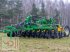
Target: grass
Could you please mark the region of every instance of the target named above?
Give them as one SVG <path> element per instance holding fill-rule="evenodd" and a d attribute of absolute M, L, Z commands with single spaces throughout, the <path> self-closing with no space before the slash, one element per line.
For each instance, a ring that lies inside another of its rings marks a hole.
<path fill-rule="evenodd" d="M 59 39 L 50 39 L 36 38 L 25 38 L 21 37 L 20 39 L 19 37 L 19 52 L 70 52 L 70 37 L 66 38 L 68 37 L 65 38 Z M 6 37 L 4 33 L 0 33 L 0 37 L 5 37 L 4 36 Z M 1 41 L 1 38 L 0 39 Z"/>

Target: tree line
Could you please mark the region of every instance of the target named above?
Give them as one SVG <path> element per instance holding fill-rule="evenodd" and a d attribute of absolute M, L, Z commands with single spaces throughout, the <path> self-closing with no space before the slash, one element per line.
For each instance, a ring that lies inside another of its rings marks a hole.
<path fill-rule="evenodd" d="M 64 3 L 63 0 L 60 0 L 59 2 L 56 0 L 54 0 L 54 2 L 51 0 L 0 0 L 0 27 L 4 26 L 18 23 L 24 21 L 27 16 L 30 15 L 34 15 L 43 16 L 41 17 L 46 16 L 46 18 L 55 17 L 53 18 L 58 18 L 60 16 L 61 17 L 62 25 L 69 25 L 70 26 L 69 24 L 70 20 L 70 14 L 69 16 L 70 11 L 69 7 L 70 9 L 70 3 Z"/>

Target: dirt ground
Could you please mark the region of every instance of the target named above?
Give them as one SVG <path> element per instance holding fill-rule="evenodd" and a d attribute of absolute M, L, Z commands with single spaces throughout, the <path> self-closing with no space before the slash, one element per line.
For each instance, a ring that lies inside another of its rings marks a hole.
<path fill-rule="evenodd" d="M 19 52 L 70 52 L 70 37 L 67 37 L 59 39 L 50 39 L 36 38 L 26 38 L 20 37 L 19 40 Z M 0 33 L 0 49 L 1 51 L 1 47 L 2 43 L 1 45 L 1 39 L 2 41 L 1 37 L 7 37 L 6 34 L 2 33 Z"/>

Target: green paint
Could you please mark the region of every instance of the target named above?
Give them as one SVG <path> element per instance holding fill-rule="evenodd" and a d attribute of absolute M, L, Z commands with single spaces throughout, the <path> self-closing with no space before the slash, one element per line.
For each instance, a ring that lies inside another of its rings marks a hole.
<path fill-rule="evenodd" d="M 42 17 L 41 19 L 38 19 L 35 21 L 32 20 L 33 17 L 32 16 L 28 16 L 25 20 L 22 25 L 19 23 L 21 25 L 17 25 L 18 27 L 17 29 L 15 24 L 14 26 L 6 26 L 4 30 L 3 31 L 3 32 L 8 33 L 10 33 L 10 37 L 12 37 L 12 33 L 17 31 L 18 32 L 20 30 L 24 31 L 35 30 L 41 29 L 42 30 L 55 30 L 57 28 L 56 24 L 56 20 L 54 18 L 46 19 L 46 17 Z M 58 24 L 57 23 L 57 25 L 58 25 Z"/>

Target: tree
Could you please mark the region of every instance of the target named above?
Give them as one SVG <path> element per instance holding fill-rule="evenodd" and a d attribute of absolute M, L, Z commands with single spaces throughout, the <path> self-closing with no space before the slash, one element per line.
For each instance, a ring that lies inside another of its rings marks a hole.
<path fill-rule="evenodd" d="M 36 7 L 35 3 L 33 3 L 31 13 L 31 15 L 37 15 L 38 9 Z"/>
<path fill-rule="evenodd" d="M 45 6 L 43 0 L 41 4 L 41 9 L 40 16 L 43 16 L 41 17 L 46 16 L 45 10 Z"/>
<path fill-rule="evenodd" d="M 56 14 L 54 18 L 55 18 L 57 22 L 55 23 L 60 24 L 60 19 L 61 21 L 60 17 L 60 13 L 58 9 L 56 7 L 55 12 Z"/>
<path fill-rule="evenodd" d="M 7 3 L 7 0 L 0 0 L 0 10 L 5 8 Z"/>
<path fill-rule="evenodd" d="M 6 8 L 7 0 L 0 0 L 0 17 L 2 17 L 2 14 L 3 16 L 6 11 Z"/>
<path fill-rule="evenodd" d="M 44 0 L 39 1 L 41 2 L 41 8 L 40 6 L 39 16 L 44 17 L 42 16 L 47 16 L 46 12 L 45 11 L 45 5 L 43 1 Z"/>
<path fill-rule="evenodd" d="M 15 2 L 16 4 L 14 9 L 13 7 L 15 16 L 17 16 L 18 20 L 18 22 L 16 23 L 23 21 L 21 19 L 23 16 L 23 12 L 22 5 L 23 7 L 22 2 L 22 1 L 19 0 Z"/>

